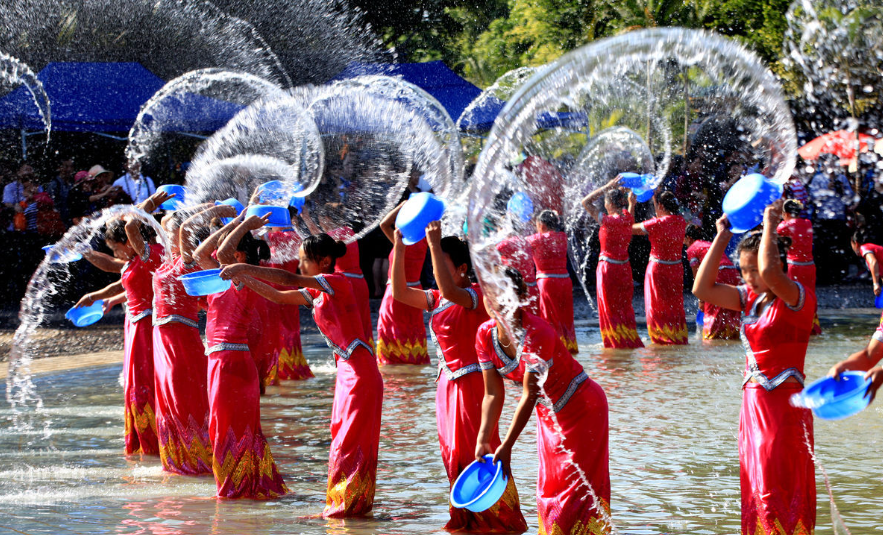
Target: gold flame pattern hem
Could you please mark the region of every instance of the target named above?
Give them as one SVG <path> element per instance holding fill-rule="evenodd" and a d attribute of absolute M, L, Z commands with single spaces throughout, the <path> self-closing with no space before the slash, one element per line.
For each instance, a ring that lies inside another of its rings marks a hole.
<path fill-rule="evenodd" d="M 139 410 L 135 402 L 125 405 L 124 422 L 125 454 L 130 455 L 142 454 L 155 455 L 159 453 L 159 442 L 157 436 L 157 427 L 154 409 L 149 403 L 144 403 L 143 410 Z"/>
<path fill-rule="evenodd" d="M 604 347 L 611 348 L 626 348 L 643 347 L 643 343 L 635 327 L 631 327 L 621 324 L 614 327 L 600 330 Z"/>
<path fill-rule="evenodd" d="M 814 530 L 806 527 L 800 519 L 795 526 L 793 531 L 788 532 L 777 518 L 774 522 L 774 525 L 768 530 L 764 527 L 760 518 L 757 519 L 757 524 L 754 530 L 747 532 L 743 531 L 743 535 L 814 535 Z"/>
<path fill-rule="evenodd" d="M 340 477 L 334 480 L 329 477 L 326 499 L 326 505 L 322 514 L 323 517 L 343 517 L 358 516 L 366 514 L 372 510 L 376 486 L 376 474 L 364 470 L 358 470 L 350 476 L 340 473 Z"/>
<path fill-rule="evenodd" d="M 665 345 L 684 345 L 688 344 L 688 331 L 685 323 L 677 327 L 672 327 L 668 325 L 652 325 L 648 324 L 648 333 L 653 343 Z"/>
<path fill-rule="evenodd" d="M 542 515 L 539 516 L 539 528 L 538 535 L 610 535 L 612 532 L 612 527 L 603 518 L 610 518 L 610 507 L 608 502 L 602 498 L 599 498 L 604 514 L 602 515 L 595 515 L 587 519 L 579 519 L 569 526 L 561 526 L 556 522 L 551 522 L 547 528 L 547 523 L 542 517 Z"/>
<path fill-rule="evenodd" d="M 277 366 L 270 370 L 270 377 L 274 380 L 278 379 L 285 380 L 303 380 L 315 377 L 299 345 L 289 348 L 284 348 L 280 351 Z"/>
<path fill-rule="evenodd" d="M 189 425 L 185 426 L 174 417 L 160 417 L 157 422 L 160 440 L 159 453 L 164 471 L 185 475 L 196 475 L 212 473 L 213 456 L 209 436 L 207 419 L 202 425 L 197 424 L 191 415 Z"/>
<path fill-rule="evenodd" d="M 421 365 L 430 363 L 426 340 L 402 343 L 396 340 L 385 341 L 381 336 L 376 345 L 376 352 L 378 363 L 382 365 L 393 364 L 416 364 Z"/>

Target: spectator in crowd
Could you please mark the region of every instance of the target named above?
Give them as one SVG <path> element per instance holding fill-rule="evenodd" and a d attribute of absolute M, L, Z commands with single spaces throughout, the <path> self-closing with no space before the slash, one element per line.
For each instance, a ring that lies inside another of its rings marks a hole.
<path fill-rule="evenodd" d="M 94 193 L 89 197 L 89 201 L 94 204 L 95 211 L 112 206 L 120 204 L 132 204 L 131 198 L 121 187 L 113 185 L 113 174 L 100 165 L 95 165 L 89 170 L 89 174 L 96 182 Z"/>
<path fill-rule="evenodd" d="M 799 201 L 804 207 L 800 212 L 798 218 L 809 219 L 811 215 L 809 194 L 802 180 L 799 170 L 802 167 L 798 164 L 790 179 L 784 185 L 784 197 L 787 199 L 793 199 Z"/>
<path fill-rule="evenodd" d="M 807 186 L 814 214 L 814 235 L 816 239 L 816 248 L 826 253 L 816 257 L 820 285 L 843 280 L 847 268 L 851 260 L 847 254 L 849 250 L 849 228 L 847 222 L 847 213 L 854 201 L 855 195 L 846 176 L 839 171 L 835 157 L 823 159 Z"/>
<path fill-rule="evenodd" d="M 149 177 L 141 174 L 141 164 L 138 162 L 130 162 L 127 167 L 127 172 L 121 177 L 113 182 L 113 186 L 121 188 L 131 199 L 134 204 L 138 204 L 143 202 L 152 195 L 156 190 L 153 180 Z"/>
<path fill-rule="evenodd" d="M 49 195 L 53 202 L 55 207 L 59 212 L 65 224 L 70 224 L 68 200 L 69 195 L 74 183 L 75 168 L 73 158 L 66 157 L 60 160 L 56 176 L 48 181 L 44 186 L 44 191 Z"/>
<path fill-rule="evenodd" d="M 35 175 L 33 167 L 26 163 L 21 163 L 13 181 L 6 185 L 3 190 L 3 197 L 2 201 L 5 208 L 9 209 L 18 214 L 23 212 L 22 204 L 27 200 L 25 186 L 35 181 Z M 15 225 L 15 221 L 11 221 L 7 227 L 7 230 L 12 230 Z M 37 187 L 38 192 L 43 190 Z"/>

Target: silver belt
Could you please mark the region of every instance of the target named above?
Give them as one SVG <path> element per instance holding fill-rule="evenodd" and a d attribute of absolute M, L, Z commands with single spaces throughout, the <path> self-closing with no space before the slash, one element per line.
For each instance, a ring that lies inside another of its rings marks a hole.
<path fill-rule="evenodd" d="M 536 279 L 545 279 L 549 278 L 560 279 L 570 278 L 570 275 L 566 273 L 561 274 L 555 273 L 543 273 L 541 272 L 536 274 Z"/>
<path fill-rule="evenodd" d="M 364 275 L 362 274 L 343 272 L 341 272 L 342 275 L 349 278 L 358 279 L 364 279 Z"/>
<path fill-rule="evenodd" d="M 419 281 L 415 282 L 408 282 L 405 284 L 409 287 L 416 287 L 421 285 L 421 282 Z M 387 286 L 391 285 L 391 281 L 389 279 L 386 284 Z"/>
<path fill-rule="evenodd" d="M 152 316 L 153 312 L 152 309 L 148 309 L 136 315 L 129 315 L 129 319 L 130 323 L 135 323 L 145 318 Z"/>
<path fill-rule="evenodd" d="M 250 351 L 248 344 L 232 343 L 220 343 L 210 347 L 205 354 L 209 354 L 222 351 Z"/>
<path fill-rule="evenodd" d="M 541 396 L 538 401 L 542 405 L 556 413 L 561 411 L 582 383 L 589 379 L 587 375 L 584 371 L 572 379 L 563 395 L 553 405 L 546 396 Z"/>
<path fill-rule="evenodd" d="M 537 282 L 525 282 L 526 286 L 531 287 L 535 287 L 537 286 Z"/>
<path fill-rule="evenodd" d="M 154 317 L 153 324 L 155 326 L 159 326 L 164 325 L 170 323 L 180 323 L 193 328 L 199 328 L 198 322 L 190 318 L 180 315 L 174 314 L 173 314 L 159 318 Z"/>
<path fill-rule="evenodd" d="M 650 261 L 653 262 L 665 265 L 678 265 L 682 263 L 682 261 L 681 260 L 677 260 L 673 261 L 665 260 L 660 259 L 653 256 L 650 256 Z"/>
<path fill-rule="evenodd" d="M 738 266 L 732 265 L 722 265 L 724 266 L 720 266 L 719 269 L 739 269 Z"/>
<path fill-rule="evenodd" d="M 628 264 L 630 260 L 616 260 L 603 255 L 599 257 L 599 261 L 604 261 L 613 264 L 621 265 Z"/>
<path fill-rule="evenodd" d="M 462 367 L 455 372 L 450 369 L 442 357 L 439 368 L 438 375 L 439 377 L 443 372 L 448 381 L 453 381 L 462 377 L 470 373 L 482 371 L 479 363 L 475 363 Z"/>
<path fill-rule="evenodd" d="M 787 264 L 791 265 L 800 266 L 809 266 L 814 265 L 814 261 L 805 262 L 801 262 L 788 260 Z"/>

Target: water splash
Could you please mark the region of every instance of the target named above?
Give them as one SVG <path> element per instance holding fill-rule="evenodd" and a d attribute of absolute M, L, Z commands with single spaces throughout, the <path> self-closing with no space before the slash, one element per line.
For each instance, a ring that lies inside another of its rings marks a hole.
<path fill-rule="evenodd" d="M 821 473 L 823 477 L 829 498 L 832 524 L 832 528 L 835 535 L 839 535 L 838 524 L 842 527 L 846 535 L 852 535 L 840 514 L 835 502 L 830 481 L 827 472 L 819 460 L 811 443 L 809 432 L 805 422 L 804 421 L 803 426 L 805 443 L 809 451 L 814 464 Z"/>
<path fill-rule="evenodd" d="M 457 121 L 457 130 L 472 132 L 480 132 L 484 127 L 487 116 L 506 102 L 528 79 L 545 67 L 522 67 L 508 71 L 495 80 L 493 84 L 481 92 L 463 111 Z"/>
<path fill-rule="evenodd" d="M 129 133 L 129 141 L 125 151 L 126 158 L 129 163 L 147 163 L 165 131 L 181 131 L 184 124 L 191 124 L 194 118 L 201 118 L 205 126 L 200 130 L 216 130 L 215 119 L 211 115 L 200 117 L 204 113 L 236 111 L 262 98 L 282 95 L 282 89 L 270 81 L 248 73 L 211 68 L 189 72 L 168 82 L 143 105 Z"/>
<path fill-rule="evenodd" d="M 16 58 L 0 51 L 0 82 L 7 87 L 12 87 L 22 84 L 27 88 L 33 99 L 44 125 L 48 144 L 51 132 L 51 105 L 42 83 L 31 68 Z"/>
<path fill-rule="evenodd" d="M 240 192 L 242 180 L 229 182 L 225 179 L 228 170 L 236 168 L 239 173 L 250 168 L 247 175 L 260 183 L 274 179 L 282 181 L 291 193 L 303 196 L 315 190 L 324 168 L 324 152 L 319 130 L 301 101 L 289 95 L 273 95 L 254 103 L 240 112 L 223 128 L 214 134 L 200 146 L 187 173 L 186 184 L 191 189 L 191 202 L 200 203 L 236 196 L 243 204 L 248 204 L 253 187 Z M 288 206 L 288 198 L 280 199 L 276 203 Z M 228 190 L 231 186 L 237 188 L 233 195 Z M 263 175 L 269 169 L 270 173 Z"/>
<path fill-rule="evenodd" d="M 51 261 L 50 255 L 46 255 L 29 281 L 19 314 L 20 325 L 15 332 L 9 360 L 9 370 L 6 382 L 6 398 L 11 407 L 11 414 L 8 418 L 15 429 L 22 432 L 35 431 L 42 427 L 42 433 L 34 433 L 35 440 L 46 439 L 51 436 L 51 415 L 43 410 L 43 401 L 32 380 L 30 366 L 37 349 L 34 338 L 37 330 L 53 311 L 56 299 L 63 288 L 73 280 L 75 263 L 56 263 Z M 103 210 L 73 227 L 55 244 L 53 251 L 72 251 L 80 254 L 91 249 L 94 241 L 103 239 L 102 228 L 109 221 L 129 215 L 136 217 L 154 230 L 168 255 L 170 250 L 168 242 L 162 229 L 153 217 L 130 205 L 119 205 Z"/>

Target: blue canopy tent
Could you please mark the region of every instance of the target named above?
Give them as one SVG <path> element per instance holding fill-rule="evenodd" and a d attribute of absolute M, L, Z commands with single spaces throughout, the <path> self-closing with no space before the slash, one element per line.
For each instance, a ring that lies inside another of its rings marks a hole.
<path fill-rule="evenodd" d="M 471 102 L 481 94 L 482 90 L 458 75 L 440 60 L 423 63 L 380 64 L 353 63 L 336 76 L 335 81 L 365 75 L 401 76 L 404 80 L 421 88 L 438 100 L 454 121 L 458 120 Z M 480 107 L 473 109 L 469 116 L 462 121 L 460 126 L 463 133 L 476 134 L 489 132 L 497 116 L 505 106 L 506 102 L 492 97 Z M 581 129 L 587 125 L 587 119 L 584 114 L 574 112 L 552 113 L 541 113 L 537 120 L 537 128 L 551 128 L 560 127 Z"/>
<path fill-rule="evenodd" d="M 165 83 L 139 63 L 109 63 L 64 62 L 49 64 L 37 74 L 51 103 L 52 131 L 92 133 L 124 141 L 141 108 Z M 163 130 L 181 133 L 214 131 L 224 125 L 242 106 L 194 94 L 185 94 L 167 101 L 163 109 Z M 21 131 L 23 156 L 27 155 L 26 137 L 43 133 L 44 125 L 30 93 L 26 87 L 20 86 L 0 98 L 0 129 L 17 129 Z"/>

